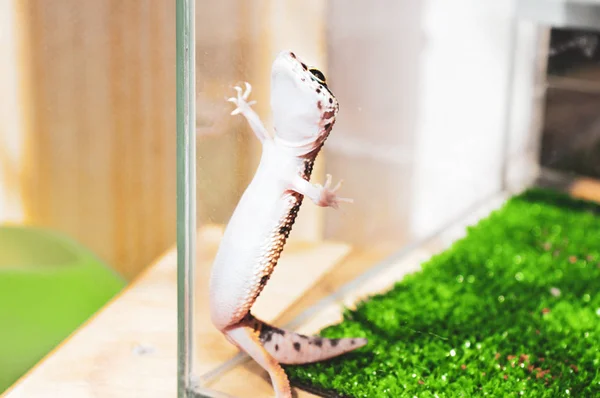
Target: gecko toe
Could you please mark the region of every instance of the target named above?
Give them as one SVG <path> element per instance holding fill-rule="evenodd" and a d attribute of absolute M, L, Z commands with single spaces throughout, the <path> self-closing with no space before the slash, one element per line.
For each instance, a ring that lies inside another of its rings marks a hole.
<path fill-rule="evenodd" d="M 332 190 L 332 192 L 336 192 L 337 191 L 342 187 L 344 180 L 340 180 Z"/>
<path fill-rule="evenodd" d="M 247 82 L 245 82 L 246 89 L 243 95 L 243 99 L 246 100 L 247 100 L 252 90 L 252 86 Z"/>

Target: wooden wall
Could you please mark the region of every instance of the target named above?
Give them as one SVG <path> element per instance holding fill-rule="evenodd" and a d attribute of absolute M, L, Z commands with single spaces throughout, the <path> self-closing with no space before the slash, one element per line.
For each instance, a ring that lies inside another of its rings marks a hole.
<path fill-rule="evenodd" d="M 11 73 L 0 75 L 0 85 L 8 95 L 0 98 L 0 113 L 13 117 L 0 119 L 0 149 L 8 142 L 12 148 L 0 152 L 0 221 L 44 226 L 64 232 L 86 245 L 117 270 L 130 279 L 175 241 L 176 207 L 175 143 L 175 1 L 144 0 L 132 1 L 108 0 L 6 0 L 7 7 L 0 8 L 1 17 L 11 23 L 12 40 L 0 40 Z M 224 100 L 233 94 L 232 86 L 247 80 L 254 85 L 253 98 L 259 101 L 255 108 L 269 127 L 270 66 L 275 56 L 282 49 L 293 49 L 326 72 L 325 4 L 317 0 L 258 0 L 251 5 L 244 0 L 224 0 L 220 2 L 198 2 L 196 6 L 197 106 L 197 174 L 198 224 L 226 222 L 257 166 L 260 148 L 243 118 L 230 116 L 232 104 Z M 292 238 L 313 241 L 323 239 L 325 211 L 309 203 L 304 205 Z M 323 182 L 323 153 L 314 174 L 315 181 Z M 305 26 L 310 24 L 314 27 L 307 32 Z"/>
<path fill-rule="evenodd" d="M 0 109 L 13 115 L 13 122 L 0 121 L 0 187 L 0 192 L 11 198 L 0 202 L 0 221 L 45 226 L 64 232 L 86 245 L 126 277 L 131 278 L 175 241 L 176 206 L 175 201 L 175 1 L 145 0 L 132 1 L 110 0 L 85 1 L 75 0 L 9 0 L 10 5 L 2 8 L 2 19 L 12 21 L 15 44 L 9 52 L 4 51 L 10 43 L 2 41 L 3 65 L 13 65 L 18 85 L 0 100 Z M 0 84 L 4 87 L 12 81 L 6 77 L 0 77 Z"/>

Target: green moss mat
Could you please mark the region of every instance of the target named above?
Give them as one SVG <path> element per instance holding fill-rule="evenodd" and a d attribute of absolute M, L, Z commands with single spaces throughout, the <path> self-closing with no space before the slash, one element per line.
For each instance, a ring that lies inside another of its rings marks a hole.
<path fill-rule="evenodd" d="M 355 353 L 323 363 L 301 366 L 289 366 L 285 368 L 293 383 L 329 396 L 366 397 L 451 397 L 466 396 L 517 397 L 600 396 L 600 205 L 573 200 L 564 195 L 543 190 L 531 190 L 509 200 L 503 207 L 469 229 L 466 237 L 424 264 L 421 272 L 407 276 L 387 293 L 375 296 L 359 304 L 355 311 L 346 311 L 343 322 L 320 332 L 325 337 L 364 336 L 369 338 L 369 344 Z"/>

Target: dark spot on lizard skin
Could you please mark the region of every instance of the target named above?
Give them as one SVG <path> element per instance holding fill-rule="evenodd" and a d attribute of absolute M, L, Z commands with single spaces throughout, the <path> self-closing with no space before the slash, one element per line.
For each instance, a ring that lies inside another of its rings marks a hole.
<path fill-rule="evenodd" d="M 257 319 L 249 312 L 242 318 L 241 323 L 245 324 L 251 327 L 260 335 L 262 331 L 262 323 Z"/>
<path fill-rule="evenodd" d="M 321 93 L 321 89 L 319 88 L 317 88 L 316 91 L 316 93 Z"/>
<path fill-rule="evenodd" d="M 321 347 L 323 342 L 322 338 L 319 337 L 314 339 L 314 344 L 319 347 Z"/>
<path fill-rule="evenodd" d="M 290 227 L 286 225 L 282 225 L 279 230 L 279 234 L 281 234 L 285 236 L 287 238 L 289 235 L 291 231 Z"/>
<path fill-rule="evenodd" d="M 331 123 L 328 123 L 324 125 L 324 127 L 327 131 L 328 130 L 331 128 Z"/>
<path fill-rule="evenodd" d="M 318 109 L 321 110 L 323 106 L 322 105 L 321 101 L 318 101 L 317 104 Z"/>
<path fill-rule="evenodd" d="M 330 343 L 332 347 L 336 347 L 338 345 L 339 341 L 339 339 L 332 339 L 331 338 Z"/>
<path fill-rule="evenodd" d="M 303 70 L 307 71 L 306 70 L 308 69 L 306 65 L 307 64 L 301 63 Z"/>
<path fill-rule="evenodd" d="M 290 52 L 290 56 L 294 59 L 296 59 L 296 55 L 292 52 Z"/>
<path fill-rule="evenodd" d="M 295 350 L 299 352 L 301 347 L 300 343 L 296 342 L 293 345 Z"/>
<path fill-rule="evenodd" d="M 281 329 L 264 324 L 261 329 L 259 334 L 259 338 L 262 343 L 264 343 L 268 342 L 272 340 L 274 334 L 278 334 L 283 336 L 286 332 Z"/>
<path fill-rule="evenodd" d="M 278 351 L 279 349 L 279 347 L 277 343 L 275 346 L 275 351 Z"/>
<path fill-rule="evenodd" d="M 305 176 L 310 177 L 312 173 L 314 165 L 314 160 L 306 159 L 304 165 L 304 172 Z"/>
<path fill-rule="evenodd" d="M 329 103 L 332 104 L 333 103 L 333 99 L 331 98 L 329 98 Z"/>
<path fill-rule="evenodd" d="M 323 88 L 327 90 L 332 97 L 335 97 L 329 88 L 327 84 L 321 84 L 320 88 L 321 86 L 322 90 Z"/>
<path fill-rule="evenodd" d="M 353 339 L 351 339 L 350 343 L 351 345 L 355 345 L 355 340 Z"/>
<path fill-rule="evenodd" d="M 325 112 L 324 115 L 325 119 L 333 118 L 332 117 L 336 114 L 332 111 L 327 111 L 329 112 Z"/>
<path fill-rule="evenodd" d="M 265 275 L 261 277 L 260 284 L 262 285 L 266 284 L 267 280 L 268 282 L 269 276 L 270 275 Z"/>

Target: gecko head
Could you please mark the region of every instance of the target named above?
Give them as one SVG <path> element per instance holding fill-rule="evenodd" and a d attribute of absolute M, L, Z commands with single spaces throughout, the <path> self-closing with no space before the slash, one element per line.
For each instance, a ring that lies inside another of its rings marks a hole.
<path fill-rule="evenodd" d="M 288 146 L 305 148 L 307 153 L 319 146 L 327 137 L 334 123 L 338 110 L 338 103 L 335 97 L 328 88 L 325 76 L 316 68 L 309 66 L 291 51 L 283 51 L 278 54 L 273 64 L 271 76 L 271 105 L 276 136 L 281 143 Z"/>

